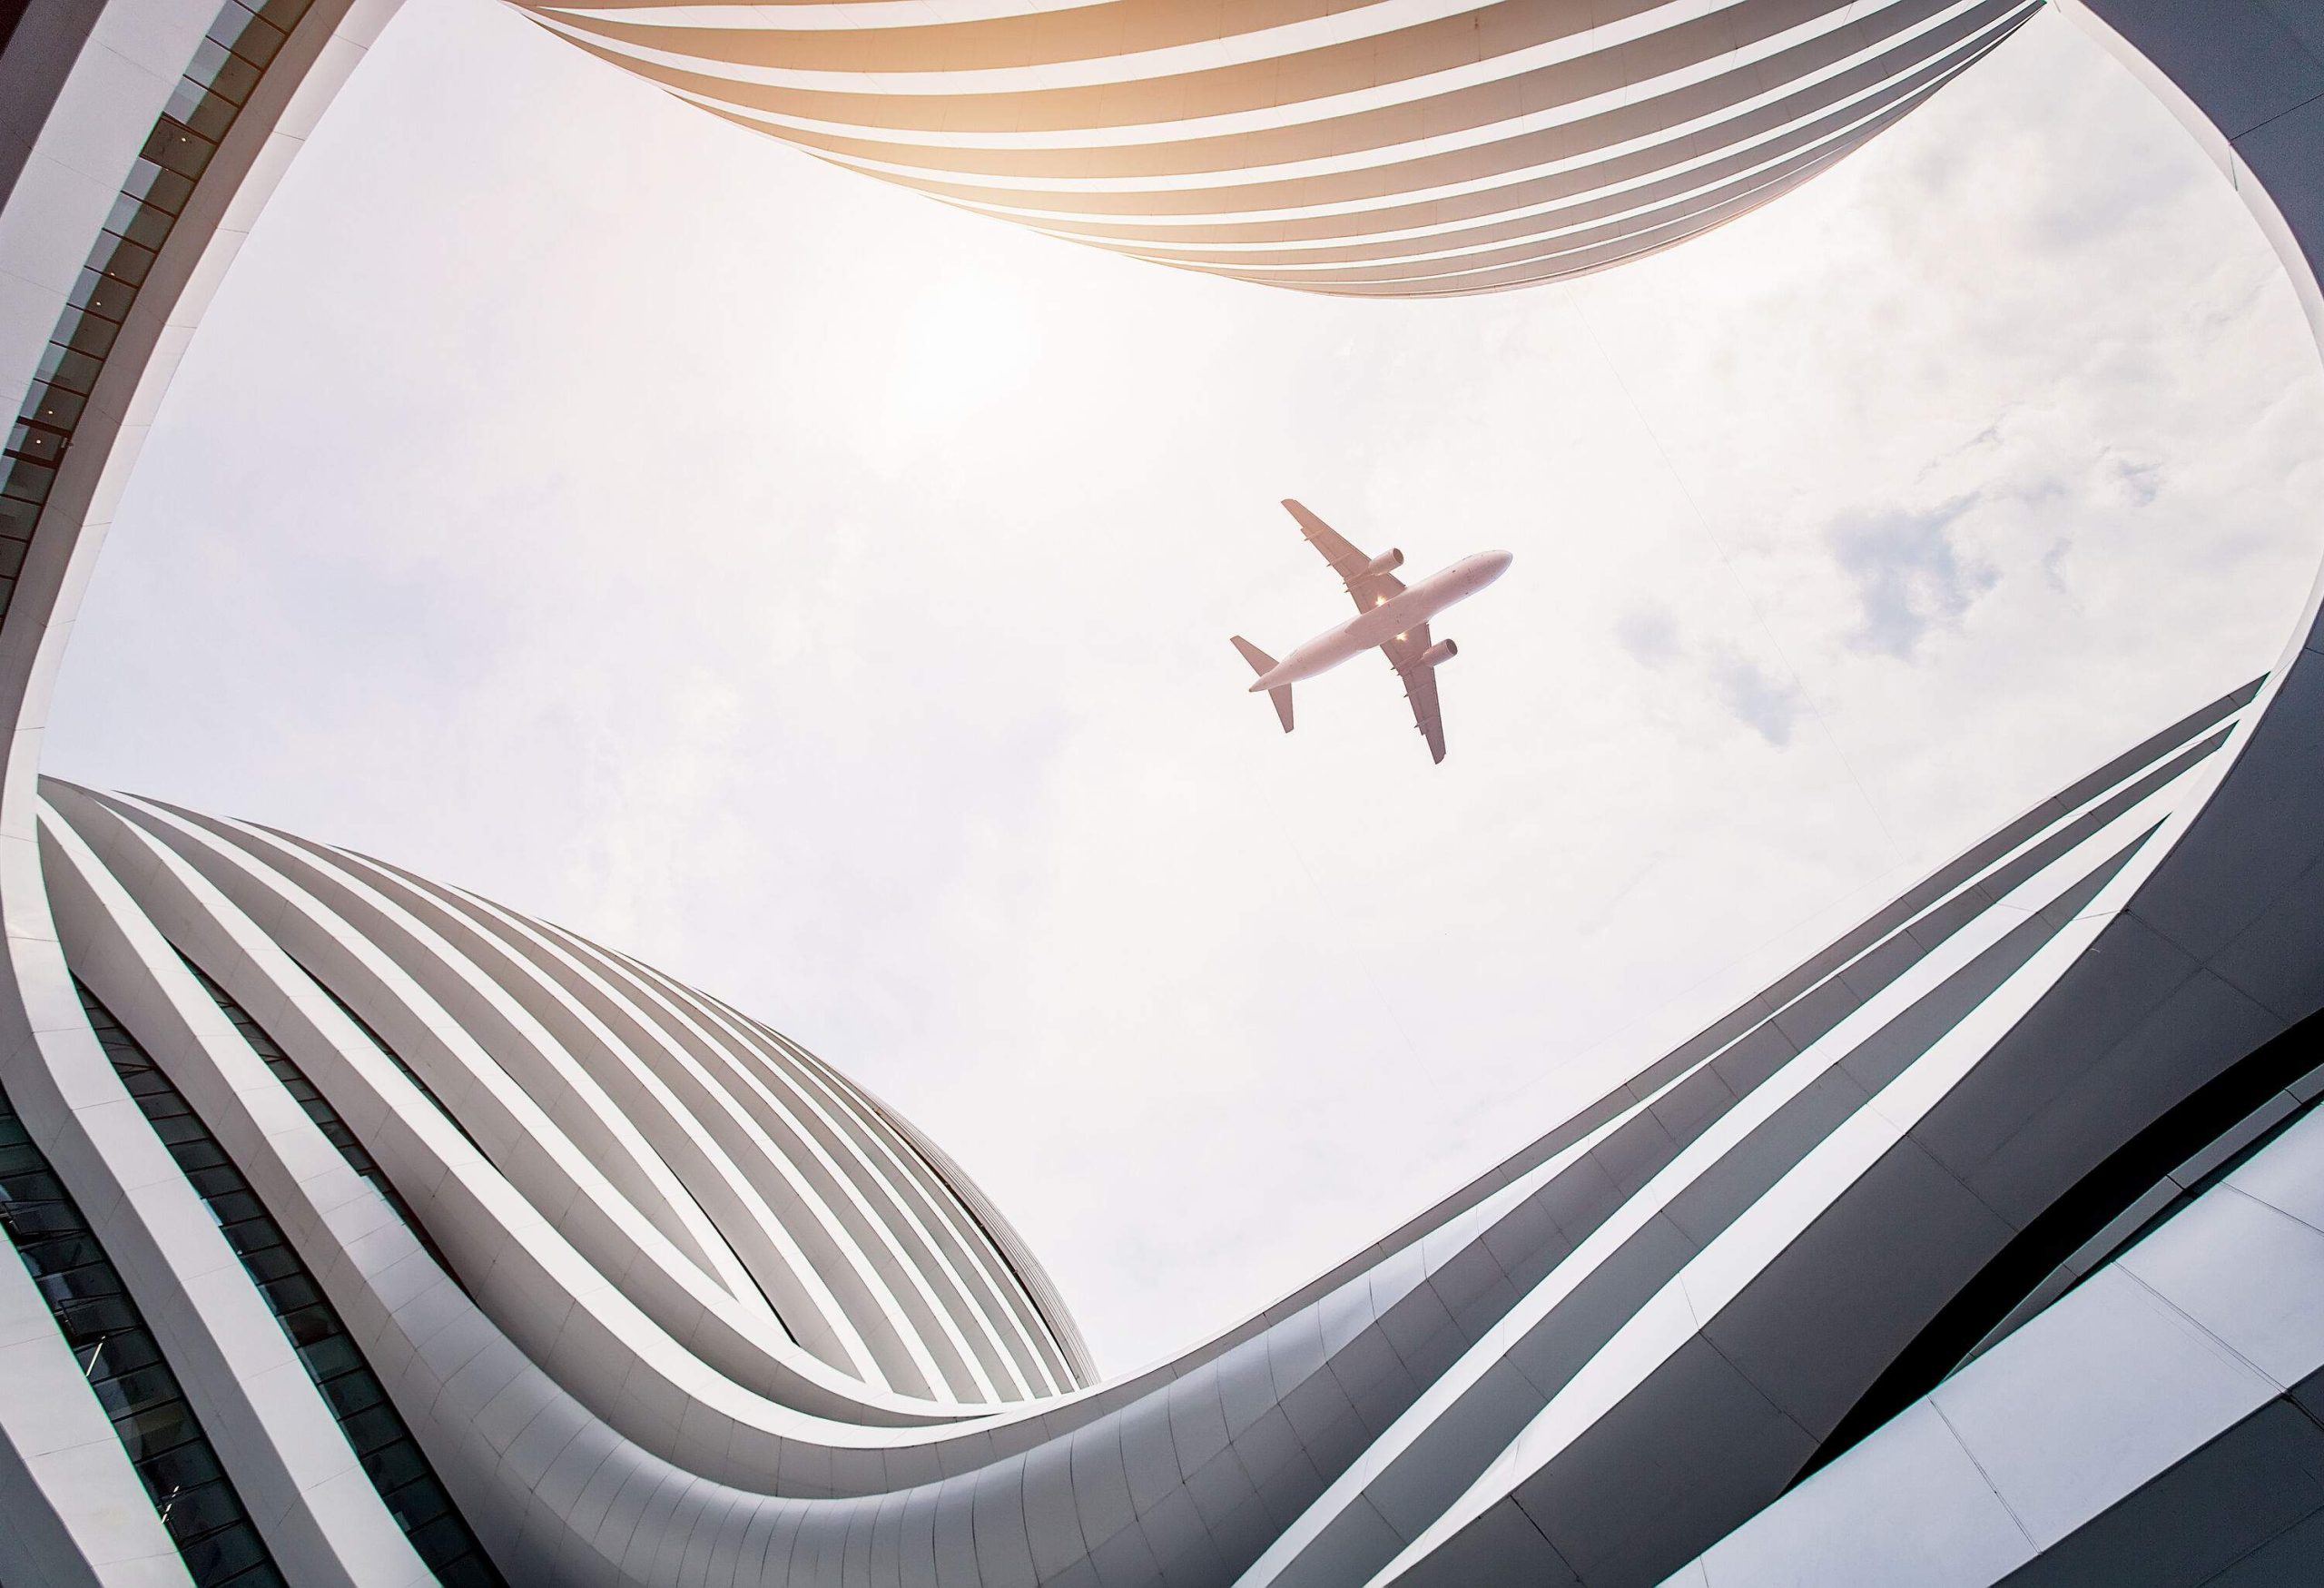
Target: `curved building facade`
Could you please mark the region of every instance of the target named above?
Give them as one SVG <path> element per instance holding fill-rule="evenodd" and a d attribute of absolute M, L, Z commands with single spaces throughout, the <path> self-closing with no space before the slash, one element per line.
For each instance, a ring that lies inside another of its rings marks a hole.
<path fill-rule="evenodd" d="M 1976 1076 L 2121 911 L 2217 775 L 2258 688 L 2221 700 L 2043 804 L 1614 1093 L 1345 1265 L 1171 1364 L 1125 1381 L 1089 1385 L 1060 1309 L 989 1207 L 891 1113 L 782 1038 L 709 998 L 570 934 L 363 857 L 147 801 L 46 784 L 34 814 L 44 883 L 67 979 L 88 1028 L 44 1077 L 11 1082 L 10 1107 L 44 1159 L 84 1150 L 111 1171 L 112 1219 L 87 1231 L 149 1308 L 242 1356 L 215 1363 L 151 1329 L 254 1516 L 312 1511 L 316 1563 L 368 1580 L 384 1529 L 349 1475 L 426 1469 L 375 1495 L 391 1520 L 442 1494 L 437 1575 L 489 1558 L 510 1582 L 684 1581 L 688 1561 L 735 1561 L 741 1582 L 1347 1582 L 1655 1581 L 1925 1386 L 1893 1379 L 1935 1316 L 1928 1307 L 1824 1307 L 1826 1287 L 1777 1272 L 1815 1256 L 1819 1228 L 1894 1196 L 1881 1167 Z M 1877 1217 L 1831 1252 L 1858 1292 L 1941 1297 L 2010 1243 L 2005 1221 L 1987 1214 L 1984 1243 L 1886 1242 Z M 339 1416 L 332 1386 L 366 1373 L 403 1420 L 401 1441 L 328 1467 L 289 1459 Z M 1916 1226 L 1945 1210 L 1935 1163 L 1913 1188 Z M 37 1270 L 51 1232 L 10 1214 L 9 1233 Z M 1503 1495 L 1511 1454 L 1548 1441 L 1538 1472 Z M 2178 1130 L 2158 1178 L 2219 1138 Z M 1540 1542 L 1531 1559 L 1493 1518 L 1513 1505 Z M 2254 1107 L 2231 1112 L 2260 1133 L 2297 1120 Z M 2053 1277 L 2018 1265 L 2023 1303 Z M 21 1153 L 16 1180 L 57 1172 Z M 71 1305 L 46 1297 L 70 1341 Z"/>
<path fill-rule="evenodd" d="M 1050 233 L 1196 271 L 1349 297 L 1488 292 L 1601 269 L 1677 243 L 1768 202 L 1861 145 L 2014 31 L 2040 0 L 1624 0 L 1588 6 L 1560 0 L 1381 0 L 1354 5 L 1309 0 L 1216 5 L 1148 0 L 1068 5 L 664 4 L 560 5 L 518 0 L 546 28 L 705 109 L 840 164 Z"/>
<path fill-rule="evenodd" d="M 48 685 L 143 425 L 272 182 L 393 7 L 378 0 L 94 0 L 21 10 L 0 44 L 0 379 L 25 393 L 0 488 L 0 1581 L 8 1583 L 1649 1584 L 2302 1582 L 2324 1547 L 2324 1123 L 2309 1113 L 2324 1085 L 2324 676 L 2314 603 L 2280 666 L 2062 791 L 1521 1153 L 1261 1313 L 1146 1373 L 1101 1381 L 1039 1266 L 966 1176 L 889 1108 L 748 1016 L 606 948 L 386 863 L 259 827 L 37 777 Z M 2175 105 L 2278 243 L 2313 321 L 2324 326 L 2324 0 L 2113 0 L 2069 9 Z M 1059 90 L 1077 61 L 1229 67 L 1216 7 L 1133 1 L 1039 10 L 967 0 L 940 13 L 955 41 L 1047 39 Z M 1816 28 L 1867 50 L 1908 6 L 1743 4 L 1591 10 L 1588 55 L 1686 20 Z M 1326 25 L 1295 2 L 1234 40 L 1370 40 L 1385 82 L 1451 69 L 1381 44 L 1438 15 L 1407 3 L 1340 8 Z M 873 4 L 793 11 L 819 33 L 782 71 L 919 72 Z M 1470 14 L 1482 63 L 1492 33 L 1574 13 L 1512 4 Z M 601 41 L 634 6 L 553 19 Z M 704 30 L 725 12 L 676 5 L 653 25 Z M 1643 104 L 1678 56 L 1631 59 Z"/>

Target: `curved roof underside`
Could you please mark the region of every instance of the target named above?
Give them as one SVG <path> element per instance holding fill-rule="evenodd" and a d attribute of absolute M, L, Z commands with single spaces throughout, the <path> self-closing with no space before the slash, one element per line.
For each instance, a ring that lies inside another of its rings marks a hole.
<path fill-rule="evenodd" d="M 765 5 L 639 0 L 579 5 L 515 0 L 543 26 L 714 113 L 845 166 L 1059 236 L 1203 272 L 1349 297 L 1445 296 L 1503 290 L 1604 268 L 1669 246 L 1756 208 L 1831 164 L 1908 112 L 2027 20 L 2040 0 L 1510 0 L 1481 5 L 1442 0 L 891 0 Z"/>

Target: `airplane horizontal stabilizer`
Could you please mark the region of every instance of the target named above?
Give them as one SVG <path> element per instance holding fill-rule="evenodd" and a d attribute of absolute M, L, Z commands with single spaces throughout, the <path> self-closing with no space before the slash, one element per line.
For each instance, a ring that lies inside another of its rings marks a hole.
<path fill-rule="evenodd" d="M 1233 636 L 1231 642 L 1256 673 L 1262 677 L 1273 671 L 1277 665 L 1275 659 L 1240 636 Z M 1285 732 L 1293 731 L 1294 722 L 1291 686 L 1287 685 L 1267 691 Z"/>

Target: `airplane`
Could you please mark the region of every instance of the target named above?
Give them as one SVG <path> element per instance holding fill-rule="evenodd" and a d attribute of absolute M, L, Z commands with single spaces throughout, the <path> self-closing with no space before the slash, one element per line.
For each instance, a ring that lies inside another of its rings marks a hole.
<path fill-rule="evenodd" d="M 1305 537 L 1342 578 L 1359 616 L 1300 646 L 1279 662 L 1238 635 L 1231 642 L 1258 676 L 1249 692 L 1269 694 L 1285 734 L 1294 728 L 1292 686 L 1326 671 L 1375 646 L 1386 655 L 1403 684 L 1415 722 L 1437 764 L 1444 760 L 1445 745 L 1433 669 L 1458 653 L 1452 640 L 1432 642 L 1428 624 L 1437 614 L 1498 580 L 1514 559 L 1508 551 L 1477 552 L 1409 587 L 1393 576 L 1405 560 L 1399 548 L 1368 558 L 1298 501 L 1282 501 Z"/>

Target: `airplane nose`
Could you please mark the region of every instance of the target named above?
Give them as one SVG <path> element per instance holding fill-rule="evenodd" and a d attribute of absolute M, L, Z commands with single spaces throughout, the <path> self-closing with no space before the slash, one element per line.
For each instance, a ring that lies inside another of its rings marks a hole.
<path fill-rule="evenodd" d="M 1494 550 L 1479 554 L 1479 561 L 1486 572 L 1488 582 L 1498 579 L 1508 568 L 1513 561 L 1513 554 L 1504 550 Z"/>

